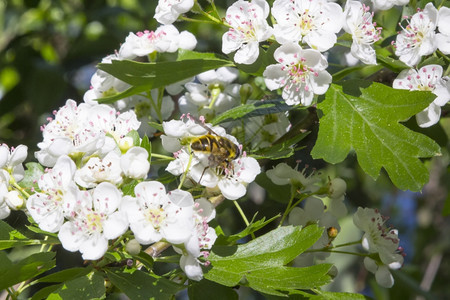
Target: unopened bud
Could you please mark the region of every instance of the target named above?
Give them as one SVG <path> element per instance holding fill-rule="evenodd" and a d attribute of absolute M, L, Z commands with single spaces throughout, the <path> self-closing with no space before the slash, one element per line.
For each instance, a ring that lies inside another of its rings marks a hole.
<path fill-rule="evenodd" d="M 327 230 L 327 234 L 330 240 L 334 240 L 337 237 L 338 233 L 338 229 L 334 227 L 329 227 Z"/>
<path fill-rule="evenodd" d="M 247 83 L 244 83 L 240 88 L 239 92 L 241 100 L 241 104 L 245 104 L 250 97 L 250 96 L 252 93 L 253 89 L 251 85 Z"/>
<path fill-rule="evenodd" d="M 127 136 L 120 139 L 118 144 L 120 149 L 122 153 L 126 153 L 130 148 L 134 146 L 134 142 L 132 137 L 128 136 Z"/>
<path fill-rule="evenodd" d="M 14 190 L 9 192 L 8 192 L 5 197 L 5 201 L 8 206 L 13 210 L 20 210 L 24 205 L 24 199 L 22 195 L 16 190 Z"/>
<path fill-rule="evenodd" d="M 135 255 L 139 254 L 141 250 L 141 246 L 137 240 L 135 239 L 131 239 L 126 245 L 126 250 L 129 254 L 134 255 Z"/>
<path fill-rule="evenodd" d="M 343 179 L 339 178 L 335 178 L 329 182 L 329 191 L 328 193 L 330 197 L 334 199 L 339 198 L 345 194 L 347 187 L 346 183 Z"/>

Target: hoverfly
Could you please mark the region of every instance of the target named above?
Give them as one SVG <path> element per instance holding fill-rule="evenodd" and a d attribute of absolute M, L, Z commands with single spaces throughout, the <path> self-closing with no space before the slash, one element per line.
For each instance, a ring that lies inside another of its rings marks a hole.
<path fill-rule="evenodd" d="M 221 136 L 216 133 L 210 128 L 201 122 L 196 122 L 208 131 L 208 133 L 204 135 L 195 137 L 190 137 L 187 141 L 190 145 L 192 151 L 209 154 L 208 159 L 208 166 L 204 169 L 208 168 L 219 168 L 219 172 L 222 173 L 229 168 L 232 161 L 240 156 L 241 152 L 239 146 L 226 137 Z"/>

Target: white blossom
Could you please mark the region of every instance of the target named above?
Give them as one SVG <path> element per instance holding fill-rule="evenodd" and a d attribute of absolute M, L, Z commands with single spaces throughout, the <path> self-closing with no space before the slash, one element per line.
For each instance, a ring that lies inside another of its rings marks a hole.
<path fill-rule="evenodd" d="M 26 205 L 29 212 L 32 217 L 42 230 L 53 232 L 58 232 L 62 225 L 65 217 L 70 218 L 74 216 L 82 204 L 78 200 L 80 192 L 73 179 L 76 168 L 75 163 L 67 156 L 64 155 L 59 157 L 54 167 L 41 176 L 37 183 L 41 191 L 31 195 L 27 201 Z"/>
<path fill-rule="evenodd" d="M 433 53 L 436 49 L 436 36 L 435 31 L 437 23 L 437 16 L 438 12 L 432 3 L 428 3 L 423 10 L 418 12 L 411 17 L 411 20 L 406 19 L 407 25 L 402 27 L 402 31 L 398 35 L 395 44 L 396 49 L 395 53 L 403 63 L 409 66 L 416 66 L 420 61 L 421 57 Z"/>
<path fill-rule="evenodd" d="M 140 147 L 131 147 L 120 159 L 120 166 L 125 176 L 136 179 L 145 179 L 150 169 L 150 164 L 148 160 L 149 153 L 144 148 Z"/>
<path fill-rule="evenodd" d="M 197 42 L 195 36 L 186 31 L 180 33 L 176 27 L 172 25 L 164 25 L 159 27 L 154 31 L 144 30 L 146 31 L 134 33 L 130 32 L 119 50 L 119 55 L 125 59 L 132 59 L 139 57 L 146 56 L 154 52 L 158 52 L 160 53 L 167 52 L 171 53 L 175 52 L 179 49 L 193 50 L 195 47 Z"/>
<path fill-rule="evenodd" d="M 307 106 L 311 104 L 315 95 L 321 95 L 326 92 L 332 80 L 331 76 L 326 70 L 328 63 L 324 56 L 319 51 L 312 49 L 302 49 L 299 45 L 292 43 L 288 43 L 281 46 L 275 50 L 274 56 L 278 64 L 268 65 L 263 74 L 267 88 L 271 90 L 275 90 L 279 88 L 283 88 L 282 97 L 288 105 L 301 104 Z"/>
<path fill-rule="evenodd" d="M 9 148 L 5 143 L 0 146 L 0 168 L 5 170 L 14 177 L 17 183 L 22 180 L 24 176 L 24 169 L 22 163 L 26 160 L 28 148 L 24 145 L 20 145 L 15 148 Z"/>
<path fill-rule="evenodd" d="M 259 55 L 259 43 L 264 41 L 271 37 L 273 29 L 268 24 L 266 20 L 269 14 L 269 4 L 264 0 L 254 0 L 251 2 L 240 0 L 231 5 L 226 12 L 226 21 L 231 27 L 222 37 L 222 51 L 226 54 L 236 51 L 234 58 L 234 62 L 241 64 L 251 64 L 255 62 Z"/>
<path fill-rule="evenodd" d="M 123 180 L 122 175 L 122 170 L 120 166 L 120 156 L 115 152 L 109 152 L 104 158 L 96 157 L 91 157 L 85 165 L 81 168 L 76 171 L 74 179 L 77 184 L 85 188 L 92 188 L 96 186 L 102 182 L 109 182 L 116 185 L 120 184 Z"/>
<path fill-rule="evenodd" d="M 375 51 L 372 47 L 372 44 L 379 40 L 381 28 L 376 27 L 376 23 L 372 22 L 373 13 L 369 12 L 370 8 L 358 1 L 354 1 L 347 1 L 344 12 L 345 18 L 343 26 L 344 30 L 352 35 L 353 42 L 351 48 L 351 54 L 366 64 L 376 64 L 376 55 Z"/>
<path fill-rule="evenodd" d="M 362 240 L 362 246 L 370 253 L 377 253 L 379 256 L 379 261 L 372 260 L 365 260 L 364 262 L 369 271 L 376 273 L 376 279 L 379 284 L 386 287 L 390 287 L 394 284 L 393 279 L 388 269 L 399 269 L 403 263 L 403 257 L 400 253 L 399 248 L 399 242 L 397 230 L 386 227 L 385 223 L 387 219 L 382 216 L 377 209 L 362 208 L 360 206 L 353 217 L 353 221 L 356 226 L 364 232 Z"/>
<path fill-rule="evenodd" d="M 375 9 L 378 10 L 387 10 L 391 8 L 396 5 L 397 6 L 401 6 L 405 5 L 409 3 L 409 0 L 371 0 L 373 3 Z"/>
<path fill-rule="evenodd" d="M 130 223 L 130 228 L 133 232 L 137 241 L 141 244 L 145 245 L 162 240 L 175 244 L 182 244 L 189 240 L 194 231 L 194 225 L 193 210 L 194 202 L 191 194 L 185 191 L 180 190 L 176 190 L 166 193 L 165 187 L 161 183 L 154 181 L 146 181 L 138 184 L 135 188 L 135 192 L 136 198 L 128 196 L 124 197 L 122 208 L 127 214 L 128 220 Z"/>
<path fill-rule="evenodd" d="M 450 99 L 450 78 L 447 76 L 442 77 L 443 69 L 440 65 L 427 65 L 418 70 L 412 69 L 403 70 L 393 82 L 393 87 L 397 89 L 401 89 L 427 91 L 431 92 L 437 96 L 433 102 L 424 110 L 415 116 L 420 127 L 429 127 L 435 124 L 439 121 L 441 112 L 441 106 L 444 106 Z"/>
<path fill-rule="evenodd" d="M 118 211 L 122 200 L 121 192 L 112 184 L 108 182 L 103 182 L 90 192 L 84 191 L 85 206 L 77 212 L 74 218 L 69 221 L 64 223 L 59 231 L 58 236 L 64 248 L 70 252 L 81 251 L 83 259 L 90 260 L 96 260 L 101 258 L 107 250 L 108 246 L 108 240 L 114 239 L 125 233 L 128 227 L 128 222 L 125 213 Z"/>
<path fill-rule="evenodd" d="M 343 13 L 341 6 L 335 3 L 329 2 L 325 0 L 276 0 L 273 5 L 272 14 L 278 23 L 274 25 L 274 34 L 276 39 L 280 44 L 304 42 L 312 48 L 316 49 L 322 52 L 331 48 L 336 42 L 337 38 L 336 34 L 342 29 Z"/>
<path fill-rule="evenodd" d="M 307 169 L 303 169 L 301 172 L 291 167 L 285 163 L 280 163 L 273 168 L 267 171 L 266 174 L 273 183 L 279 185 L 285 185 L 290 184 L 302 188 L 303 191 L 315 192 L 320 188 L 316 185 L 320 180 L 316 173 L 312 172 L 310 175 L 306 175 Z"/>
<path fill-rule="evenodd" d="M 449 27 L 450 21 L 450 8 L 443 6 L 439 9 L 438 13 L 438 17 L 437 26 L 440 32 L 436 34 L 436 41 L 438 49 L 443 53 L 447 55 L 450 54 L 450 25 Z"/>
<path fill-rule="evenodd" d="M 194 4 L 194 0 L 159 0 L 157 6 L 155 10 L 155 14 L 154 18 L 160 23 L 167 25 L 167 24 L 171 24 L 176 21 L 179 16 L 180 15 L 187 12 L 192 8 Z"/>
<path fill-rule="evenodd" d="M 10 208 L 7 204 L 5 200 L 6 197 L 8 193 L 9 181 L 10 175 L 6 170 L 0 169 L 0 219 L 3 219 L 9 216 L 10 214 L 11 209 Z"/>

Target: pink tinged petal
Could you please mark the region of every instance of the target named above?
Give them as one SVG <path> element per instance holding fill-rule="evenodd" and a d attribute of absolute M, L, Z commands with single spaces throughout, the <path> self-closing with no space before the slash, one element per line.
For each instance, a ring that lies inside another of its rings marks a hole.
<path fill-rule="evenodd" d="M 264 80 L 266 85 L 269 90 L 275 90 L 282 87 L 286 85 L 289 79 L 288 70 L 285 68 L 280 64 L 275 64 L 267 66 L 263 74 Z"/>
<path fill-rule="evenodd" d="M 94 190 L 93 195 L 94 207 L 96 212 L 102 213 L 108 215 L 112 214 L 119 206 L 121 202 L 122 197 L 120 192 L 115 185 L 108 182 L 101 182 Z"/>
<path fill-rule="evenodd" d="M 187 256 L 183 255 L 180 259 L 180 266 L 184 272 L 185 272 L 189 279 L 197 281 L 200 281 L 203 277 L 203 272 L 201 266 L 196 258 L 190 255 Z"/>
<path fill-rule="evenodd" d="M 108 248 L 108 241 L 102 234 L 96 233 L 98 234 L 93 234 L 86 239 L 80 246 L 79 250 L 82 254 L 82 258 L 86 260 L 96 260 L 101 258 L 106 252 Z"/>
<path fill-rule="evenodd" d="M 225 32 L 222 37 L 222 52 L 226 54 L 228 54 L 238 49 L 242 46 L 243 42 L 242 40 L 237 38 L 236 36 L 231 34 L 229 30 L 228 32 Z"/>
<path fill-rule="evenodd" d="M 242 46 L 236 53 L 234 57 L 235 62 L 239 64 L 250 64 L 254 63 L 257 59 L 259 55 L 259 43 L 257 42 L 249 42 L 249 43 L 242 45 Z"/>
<path fill-rule="evenodd" d="M 238 199 L 242 197 L 246 194 L 246 188 L 242 183 L 232 180 L 225 178 L 223 178 L 223 179 L 219 181 L 218 186 L 224 197 L 230 200 L 234 200 Z"/>
<path fill-rule="evenodd" d="M 320 95 L 325 94 L 326 90 L 327 91 L 332 80 L 332 76 L 327 72 L 326 71 L 322 71 L 320 72 L 319 72 L 317 77 L 313 77 L 311 81 L 310 81 L 314 94 Z"/>
<path fill-rule="evenodd" d="M 261 169 L 257 160 L 251 157 L 243 157 L 241 158 L 240 158 L 242 166 L 239 170 L 239 180 L 244 182 L 249 183 L 254 181 L 256 176 L 261 172 Z"/>
<path fill-rule="evenodd" d="M 282 45 L 276 49 L 274 53 L 274 57 L 276 61 L 285 65 L 289 65 L 296 64 L 300 61 L 300 57 L 303 50 L 302 49 L 298 44 L 294 43 L 290 43 Z"/>
<path fill-rule="evenodd" d="M 109 240 L 114 239 L 120 236 L 125 233 L 128 228 L 129 225 L 126 214 L 123 212 L 116 212 L 111 215 L 108 218 L 104 223 L 103 226 L 103 233 L 105 237 Z"/>
<path fill-rule="evenodd" d="M 416 115 L 416 120 L 418 124 L 421 128 L 426 128 L 431 126 L 435 124 L 439 121 L 441 112 L 441 107 L 433 103 L 431 103 L 429 107 L 424 110 Z"/>
<path fill-rule="evenodd" d="M 86 241 L 86 237 L 82 231 L 74 224 L 71 222 L 67 222 L 62 225 L 60 230 L 58 234 L 58 238 L 61 242 L 62 246 L 67 250 L 73 252 L 78 251 L 81 245 L 82 244 Z"/>

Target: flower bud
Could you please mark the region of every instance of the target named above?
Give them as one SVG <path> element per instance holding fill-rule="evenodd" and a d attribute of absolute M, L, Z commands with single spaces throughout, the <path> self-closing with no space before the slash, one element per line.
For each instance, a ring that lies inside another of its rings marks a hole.
<path fill-rule="evenodd" d="M 120 149 L 122 153 L 126 153 L 130 148 L 134 146 L 134 142 L 132 137 L 128 136 L 127 136 L 120 139 L 118 144 Z"/>
<path fill-rule="evenodd" d="M 5 201 L 8 206 L 13 210 L 20 210 L 24 205 L 24 201 L 23 197 L 17 190 L 13 190 L 13 191 L 8 192 L 5 197 Z"/>
<path fill-rule="evenodd" d="M 344 194 L 347 188 L 346 182 L 343 179 L 339 178 L 335 178 L 329 182 L 329 196 L 334 199 L 339 198 Z"/>
<path fill-rule="evenodd" d="M 129 241 L 128 242 L 126 245 L 126 250 L 129 254 L 134 255 L 135 255 L 139 254 L 141 250 L 141 246 L 137 240 L 135 239 L 133 239 Z"/>
<path fill-rule="evenodd" d="M 252 93 L 253 89 L 251 85 L 247 83 L 244 83 L 240 88 L 239 92 L 241 99 L 241 103 L 244 104 L 246 103 Z"/>

